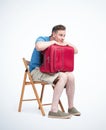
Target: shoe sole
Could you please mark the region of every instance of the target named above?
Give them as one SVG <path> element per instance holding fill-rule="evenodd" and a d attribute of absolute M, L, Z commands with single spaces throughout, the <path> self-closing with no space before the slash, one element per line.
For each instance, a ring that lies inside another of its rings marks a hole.
<path fill-rule="evenodd" d="M 74 114 L 70 113 L 74 116 L 80 116 L 82 114 L 78 113 L 72 113 Z"/>
<path fill-rule="evenodd" d="M 48 118 L 52 118 L 61 119 L 69 119 L 73 116 L 72 115 L 64 116 L 65 117 L 56 116 L 52 116 L 48 115 Z"/>

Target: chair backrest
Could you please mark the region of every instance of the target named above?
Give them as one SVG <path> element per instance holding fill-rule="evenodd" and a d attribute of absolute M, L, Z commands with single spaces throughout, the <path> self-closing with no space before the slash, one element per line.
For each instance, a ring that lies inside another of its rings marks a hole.
<path fill-rule="evenodd" d="M 31 74 L 29 70 L 29 67 L 30 61 L 29 61 L 24 58 L 23 57 L 23 62 L 25 66 L 26 70 L 25 71 L 28 75 L 29 78 L 32 84 L 32 81 L 35 85 L 35 83 L 37 84 L 41 83 L 39 84 L 45 85 L 49 84 L 49 83 L 42 81 L 33 81 L 32 78 Z M 28 83 L 29 85 L 29 82 L 25 82 Z"/>
<path fill-rule="evenodd" d="M 29 61 L 24 58 L 23 57 L 23 61 L 27 72 L 29 69 L 29 67 L 30 61 Z"/>

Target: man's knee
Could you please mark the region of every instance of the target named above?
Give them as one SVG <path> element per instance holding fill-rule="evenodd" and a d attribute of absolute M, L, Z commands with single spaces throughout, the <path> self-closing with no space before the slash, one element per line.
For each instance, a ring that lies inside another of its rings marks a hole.
<path fill-rule="evenodd" d="M 67 78 L 70 80 L 74 80 L 75 78 L 73 73 L 71 72 L 67 72 L 66 75 L 67 73 Z"/>
<path fill-rule="evenodd" d="M 60 77 L 61 77 L 66 80 L 69 79 L 73 79 L 74 81 L 74 77 L 75 78 L 73 73 L 71 72 L 62 73 L 64 72 L 60 73 Z"/>
<path fill-rule="evenodd" d="M 67 80 L 67 74 L 65 73 L 60 73 L 60 77 L 59 75 L 60 79 L 61 79 L 66 82 Z"/>

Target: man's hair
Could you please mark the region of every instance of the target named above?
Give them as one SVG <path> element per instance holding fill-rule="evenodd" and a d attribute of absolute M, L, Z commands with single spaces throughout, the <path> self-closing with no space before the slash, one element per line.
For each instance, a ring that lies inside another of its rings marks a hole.
<path fill-rule="evenodd" d="M 55 32 L 55 33 L 59 30 L 66 30 L 66 27 L 65 26 L 60 24 L 61 25 L 57 25 L 52 28 L 52 33 Z"/>

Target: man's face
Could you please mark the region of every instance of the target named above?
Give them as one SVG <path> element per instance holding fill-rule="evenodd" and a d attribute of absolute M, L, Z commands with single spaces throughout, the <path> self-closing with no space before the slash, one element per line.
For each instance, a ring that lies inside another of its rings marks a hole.
<path fill-rule="evenodd" d="M 63 43 L 65 38 L 66 32 L 65 30 L 60 30 L 56 32 L 53 32 L 53 36 L 54 40 L 60 43 Z"/>

